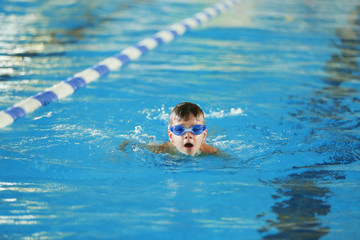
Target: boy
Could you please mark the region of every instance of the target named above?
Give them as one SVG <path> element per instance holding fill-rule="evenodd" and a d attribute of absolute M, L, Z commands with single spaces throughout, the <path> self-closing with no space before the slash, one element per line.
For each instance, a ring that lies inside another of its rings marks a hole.
<path fill-rule="evenodd" d="M 203 112 L 199 106 L 195 104 L 188 102 L 184 102 L 177 105 L 172 111 L 170 115 L 170 119 L 169 123 L 168 134 L 170 142 L 167 142 L 154 147 L 152 150 L 155 152 L 167 152 L 172 153 L 176 152 L 176 150 L 187 155 L 194 155 L 201 152 L 204 153 L 219 153 L 218 149 L 205 143 L 205 139 L 207 135 L 207 131 L 205 123 L 205 117 Z"/>

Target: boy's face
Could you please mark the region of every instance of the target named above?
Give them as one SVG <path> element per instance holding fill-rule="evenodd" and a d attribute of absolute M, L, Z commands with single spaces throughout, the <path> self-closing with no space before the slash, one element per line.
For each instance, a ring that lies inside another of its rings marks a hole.
<path fill-rule="evenodd" d="M 180 136 L 175 135 L 174 133 L 169 130 L 168 133 L 170 141 L 177 149 L 179 151 L 185 154 L 189 155 L 193 155 L 199 151 L 202 143 L 205 139 L 207 134 L 207 130 L 206 130 L 202 133 L 200 135 L 196 135 L 190 132 L 186 132 L 186 133 Z M 201 124 L 202 125 L 204 124 L 204 120 L 203 117 L 196 118 L 193 114 L 190 113 L 189 118 L 185 121 L 186 120 L 173 119 L 172 124 L 172 126 L 176 125 L 180 125 L 186 128 L 190 128 L 195 125 Z"/>

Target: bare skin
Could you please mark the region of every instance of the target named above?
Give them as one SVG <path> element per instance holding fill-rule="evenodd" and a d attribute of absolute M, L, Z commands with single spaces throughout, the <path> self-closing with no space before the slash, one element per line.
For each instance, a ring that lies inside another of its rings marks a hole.
<path fill-rule="evenodd" d="M 152 152 L 157 153 L 166 153 L 175 154 L 178 152 L 175 146 L 170 142 L 165 142 L 165 143 L 157 145 L 153 145 L 149 146 L 149 148 Z M 200 151 L 201 153 L 205 153 L 214 154 L 219 153 L 219 151 L 217 148 L 210 145 L 206 143 L 202 143 L 200 147 Z"/>
<path fill-rule="evenodd" d="M 188 132 L 180 136 L 176 135 L 172 131 L 168 130 L 169 141 L 161 144 L 143 145 L 151 151 L 155 153 L 163 153 L 176 154 L 180 152 L 187 155 L 194 155 L 200 153 L 215 154 L 219 152 L 217 148 L 206 143 L 205 144 L 205 140 L 207 135 L 207 130 L 198 135 Z M 185 119 L 171 119 L 170 123 L 173 127 L 173 125 L 180 125 L 188 129 L 195 125 L 205 125 L 204 116 L 195 117 L 192 113 Z M 126 141 L 118 147 L 120 149 L 125 149 L 130 142 L 131 141 Z"/>
<path fill-rule="evenodd" d="M 218 152 L 218 149 L 206 143 L 205 144 L 205 140 L 207 135 L 207 130 L 200 134 L 201 135 L 196 135 L 190 132 L 186 132 L 186 133 L 180 136 L 175 135 L 174 133 L 168 130 L 169 141 L 154 147 L 155 152 L 159 152 L 176 153 L 176 150 L 183 153 L 187 155 L 194 155 L 197 153 L 209 153 L 213 154 Z M 203 116 L 195 117 L 192 113 L 185 119 L 172 119 L 171 125 L 180 125 L 186 128 L 190 128 L 195 125 L 201 124 L 201 125 L 205 124 Z"/>

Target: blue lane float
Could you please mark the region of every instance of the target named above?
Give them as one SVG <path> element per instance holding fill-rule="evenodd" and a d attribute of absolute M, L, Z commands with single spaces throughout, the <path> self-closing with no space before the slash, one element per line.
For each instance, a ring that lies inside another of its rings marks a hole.
<path fill-rule="evenodd" d="M 117 54 L 102 61 L 97 64 L 78 73 L 68 79 L 57 84 L 43 91 L 16 104 L 4 111 L 0 111 L 0 129 L 12 124 L 16 120 L 34 111 L 42 106 L 45 106 L 54 101 L 57 101 L 71 95 L 77 90 L 84 87 L 88 84 L 107 74 L 112 71 L 117 70 L 128 63 L 139 58 L 140 56 L 162 44 L 167 43 L 182 35 L 188 30 L 195 28 L 217 16 L 239 3 L 239 0 L 225 0 L 205 9 L 202 11 L 195 14 L 191 17 L 185 19 L 180 22 L 170 26 L 168 29 L 161 31 L 152 36 L 141 41 L 133 46 L 127 48 Z"/>

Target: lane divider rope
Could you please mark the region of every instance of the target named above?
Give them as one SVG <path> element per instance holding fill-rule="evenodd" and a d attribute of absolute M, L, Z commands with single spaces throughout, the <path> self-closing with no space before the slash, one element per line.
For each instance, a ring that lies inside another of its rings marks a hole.
<path fill-rule="evenodd" d="M 128 63 L 139 58 L 140 56 L 162 44 L 167 43 L 182 35 L 188 30 L 195 28 L 212 19 L 239 3 L 239 0 L 225 0 L 203 10 L 190 17 L 185 19 L 178 23 L 172 25 L 165 30 L 159 32 L 154 35 L 139 42 L 135 45 L 127 48 L 117 54 L 102 61 L 97 64 L 78 73 L 66 80 L 58 83 L 49 88 L 10 107 L 6 110 L 0 112 L 0 129 L 12 124 L 16 120 L 34 111 L 42 106 L 45 106 L 54 101 L 57 101 L 71 95 L 79 89 L 84 87 L 88 84 L 107 74 L 111 71 L 119 69 Z"/>

